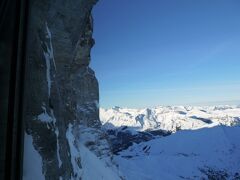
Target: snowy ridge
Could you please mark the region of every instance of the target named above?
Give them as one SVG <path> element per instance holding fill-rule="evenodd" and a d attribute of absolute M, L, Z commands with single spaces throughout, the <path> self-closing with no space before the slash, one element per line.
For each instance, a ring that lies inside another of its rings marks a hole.
<path fill-rule="evenodd" d="M 100 118 L 104 128 L 108 129 L 112 129 L 117 128 L 123 126 L 127 126 L 132 129 L 138 131 L 152 130 L 156 130 L 160 129 L 169 131 L 174 132 L 181 129 L 197 129 L 207 127 L 212 127 L 220 125 L 232 126 L 240 123 L 240 108 L 237 106 L 219 106 L 203 107 L 199 107 L 169 106 L 165 107 L 161 106 L 160 107 L 140 109 L 132 109 L 115 107 L 110 109 L 106 109 L 100 108 Z"/>

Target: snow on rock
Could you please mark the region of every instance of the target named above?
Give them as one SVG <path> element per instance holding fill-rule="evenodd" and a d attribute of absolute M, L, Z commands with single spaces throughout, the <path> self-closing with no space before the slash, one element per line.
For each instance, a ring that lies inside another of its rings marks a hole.
<path fill-rule="evenodd" d="M 47 107 L 43 106 L 42 107 L 43 112 L 37 116 L 38 117 L 34 119 L 39 120 L 40 120 L 40 121 L 48 123 L 53 122 L 53 118 L 47 113 L 46 108 Z"/>
<path fill-rule="evenodd" d="M 120 171 L 124 174 L 126 180 L 138 179 L 139 180 L 162 179 L 166 180 L 189 179 L 199 179 L 203 178 L 207 179 L 215 177 L 215 179 L 230 179 L 239 178 L 240 168 L 240 126 L 235 127 L 217 126 L 219 127 L 205 128 L 197 130 L 188 130 L 180 131 L 170 136 L 159 138 L 146 142 L 140 144 L 136 144 L 123 151 L 117 156 L 115 156 L 114 160 L 119 166 Z"/>
<path fill-rule="evenodd" d="M 108 159 L 100 159 L 94 152 L 94 150 L 90 151 L 84 144 L 90 141 L 96 143 L 97 143 L 95 138 L 97 138 L 90 132 L 94 132 L 93 131 L 91 127 L 88 131 L 86 129 L 84 135 L 81 130 L 80 132 L 81 127 L 75 127 L 71 124 L 70 123 L 66 134 L 70 147 L 71 155 L 71 161 L 75 175 L 71 178 L 73 179 L 94 180 L 100 179 L 107 180 L 120 180 L 119 176 L 115 169 L 113 164 L 109 163 Z M 86 133 L 89 132 L 91 133 Z"/>
<path fill-rule="evenodd" d="M 85 180 L 95 180 L 99 179 L 106 180 L 120 180 L 120 178 L 116 172 L 115 173 L 111 166 L 107 166 L 104 161 L 100 160 L 98 157 L 82 144 L 81 144 L 79 145 L 81 150 L 80 152 L 82 160 L 81 161 L 83 170 L 82 179 Z"/>
<path fill-rule="evenodd" d="M 108 129 L 112 129 L 123 126 L 127 126 L 135 130 L 139 131 L 152 130 L 156 130 L 160 129 L 175 132 L 180 129 L 197 129 L 207 127 L 212 127 L 223 124 L 229 126 L 240 124 L 240 108 L 236 106 L 223 106 L 201 107 L 195 107 L 173 106 L 169 106 L 165 107 L 159 106 L 161 107 L 138 109 L 132 109 L 115 107 L 110 109 L 106 109 L 100 108 L 100 118 L 104 128 Z"/>
<path fill-rule="evenodd" d="M 73 169 L 74 174 L 72 178 L 73 179 L 81 179 L 81 175 L 82 171 L 80 162 L 81 160 L 79 150 L 77 146 L 76 147 L 76 142 L 75 137 L 73 133 L 73 125 L 71 124 L 69 124 L 66 134 L 66 135 L 70 149 L 71 157 L 71 162 Z"/>
<path fill-rule="evenodd" d="M 51 116 L 53 120 L 55 131 L 57 143 L 57 155 L 58 161 L 59 165 L 58 163 L 59 169 L 61 167 L 62 163 L 60 156 L 60 152 L 59 139 L 59 130 L 56 124 L 56 117 L 55 117 L 53 109 L 51 109 L 50 112 L 51 112 Z"/>
<path fill-rule="evenodd" d="M 43 174 L 42 173 L 42 159 L 40 155 L 35 149 L 33 145 L 33 143 L 32 136 L 25 133 L 24 140 L 24 156 L 23 163 L 23 180 L 44 180 L 45 178 Z"/>
<path fill-rule="evenodd" d="M 55 127 L 55 131 L 57 142 L 57 155 L 58 161 L 59 165 L 58 163 L 59 169 L 61 167 L 62 163 L 60 156 L 60 152 L 59 139 L 59 132 L 58 128 Z"/>
<path fill-rule="evenodd" d="M 47 22 L 46 23 L 46 33 L 45 37 L 47 40 L 47 42 L 45 42 L 45 46 L 46 48 L 43 53 L 44 55 L 46 66 L 46 76 L 48 88 L 48 97 L 50 97 L 51 89 L 51 83 L 52 85 L 51 76 L 51 61 L 53 64 L 56 71 L 56 66 L 54 58 L 52 43 L 51 37 L 51 33 L 48 27 Z"/>

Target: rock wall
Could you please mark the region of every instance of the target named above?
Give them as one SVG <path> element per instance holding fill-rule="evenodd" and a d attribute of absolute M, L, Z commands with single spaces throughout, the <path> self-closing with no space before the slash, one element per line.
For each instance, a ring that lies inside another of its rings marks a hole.
<path fill-rule="evenodd" d="M 25 102 L 24 113 L 26 133 L 32 136 L 34 149 L 41 155 L 43 167 L 42 172 L 46 179 L 52 180 L 59 179 L 79 179 L 77 172 L 75 173 L 72 161 L 69 143 L 66 135 L 69 124 L 74 126 L 83 125 L 89 127 L 98 129 L 101 125 L 99 118 L 99 111 L 98 106 L 99 96 L 98 83 L 93 70 L 89 68 L 90 56 L 90 52 L 94 42 L 92 37 L 93 23 L 91 11 L 97 0 L 30 0 L 29 11 L 27 49 L 25 84 Z M 78 168 L 81 169 L 81 159 L 75 159 Z"/>

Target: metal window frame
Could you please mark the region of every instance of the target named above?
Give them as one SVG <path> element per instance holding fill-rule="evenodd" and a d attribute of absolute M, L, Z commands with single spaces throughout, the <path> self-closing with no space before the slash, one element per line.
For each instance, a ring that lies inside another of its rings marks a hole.
<path fill-rule="evenodd" d="M 25 63 L 26 43 L 27 34 L 26 30 L 27 24 L 27 7 L 28 3 L 27 0 L 3 0 L 0 4 L 0 42 L 2 46 L 6 51 L 2 50 L 2 57 L 0 57 L 1 65 L 1 69 L 8 68 L 7 70 L 2 73 L 3 76 L 0 83 L 6 82 L 1 89 L 1 110 L 3 114 L 0 119 L 1 123 L 0 129 L 1 133 L 0 162 L 0 179 L 7 179 L 11 180 L 18 179 L 22 179 L 23 153 L 23 132 L 24 132 L 22 112 L 23 102 L 24 72 Z"/>

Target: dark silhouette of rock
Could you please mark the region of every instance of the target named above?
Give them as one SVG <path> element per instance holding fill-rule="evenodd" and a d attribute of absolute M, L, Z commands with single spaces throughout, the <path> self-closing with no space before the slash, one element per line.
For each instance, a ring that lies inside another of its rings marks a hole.
<path fill-rule="evenodd" d="M 211 119 L 204 118 L 195 116 L 190 116 L 190 118 L 200 120 L 208 124 L 209 124 L 213 123 Z"/>
<path fill-rule="evenodd" d="M 112 153 L 118 155 L 119 153 L 120 152 L 127 149 L 135 143 L 138 144 L 144 142 L 149 141 L 156 138 L 163 137 L 171 135 L 171 132 L 159 129 L 160 130 L 153 130 L 155 131 L 148 130 L 150 131 L 145 131 L 139 132 L 141 131 L 136 131 L 133 133 L 129 130 L 127 126 L 125 126 L 115 129 L 106 130 L 106 132 L 109 136 L 109 141 Z"/>

